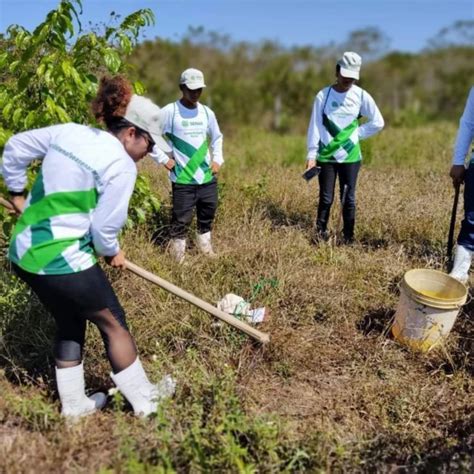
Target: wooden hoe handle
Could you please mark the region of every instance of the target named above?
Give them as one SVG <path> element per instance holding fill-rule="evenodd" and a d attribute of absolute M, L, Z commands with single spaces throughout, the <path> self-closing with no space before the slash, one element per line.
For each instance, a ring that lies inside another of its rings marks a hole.
<path fill-rule="evenodd" d="M 127 260 L 126 259 L 125 265 L 128 270 L 145 279 L 157 285 L 167 291 L 179 297 L 212 315 L 227 323 L 245 333 L 263 344 L 267 343 L 271 340 L 268 334 L 257 330 L 248 324 L 229 314 L 224 312 L 169 282 Z"/>
<path fill-rule="evenodd" d="M 251 326 L 233 316 L 222 311 L 213 306 L 167 281 L 129 261 L 126 260 L 125 265 L 128 270 L 137 275 L 159 286 L 165 290 L 179 297 L 203 310 L 225 322 L 245 333 L 263 344 L 268 343 L 270 339 L 268 334 L 257 330 Z M 8 201 L 0 197 L 0 205 L 11 210 L 15 210 L 13 205 Z"/>

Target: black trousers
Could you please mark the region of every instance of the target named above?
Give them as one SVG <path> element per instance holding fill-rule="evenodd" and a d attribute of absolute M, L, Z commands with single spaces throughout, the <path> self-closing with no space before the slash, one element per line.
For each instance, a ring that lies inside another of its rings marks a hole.
<path fill-rule="evenodd" d="M 465 174 L 464 183 L 464 218 L 461 224 L 460 232 L 458 238 L 458 244 L 474 252 L 474 164 L 470 164 Z"/>
<path fill-rule="evenodd" d="M 319 201 L 317 214 L 316 227 L 317 233 L 326 234 L 330 214 L 330 210 L 334 199 L 334 193 L 336 177 L 339 177 L 340 195 L 341 201 L 344 197 L 343 208 L 343 235 L 345 239 L 352 240 L 354 235 L 355 217 L 356 202 L 355 197 L 355 193 L 357 177 L 361 165 L 361 161 L 354 163 L 317 163 L 321 167 L 321 171 L 318 176 L 319 180 Z M 344 187 L 347 186 L 346 191 L 344 196 Z"/>
<path fill-rule="evenodd" d="M 85 338 L 87 320 L 91 321 L 98 326 L 107 350 L 112 323 L 103 318 L 98 318 L 94 315 L 99 311 L 107 308 L 118 325 L 128 331 L 125 314 L 107 277 L 99 265 L 97 264 L 81 272 L 59 275 L 40 275 L 27 272 L 13 263 L 13 268 L 17 275 L 31 287 L 45 307 L 49 310 L 55 320 L 56 326 L 56 335 L 54 349 L 55 358 L 64 361 L 73 361 L 82 359 L 82 354 Z"/>
<path fill-rule="evenodd" d="M 173 207 L 172 211 L 171 234 L 171 238 L 185 238 L 188 227 L 192 220 L 194 208 L 196 209 L 198 233 L 202 234 L 208 232 L 212 229 L 212 225 L 218 205 L 218 196 L 217 181 L 215 178 L 210 183 L 199 185 L 192 185 L 172 183 L 172 199 Z"/>

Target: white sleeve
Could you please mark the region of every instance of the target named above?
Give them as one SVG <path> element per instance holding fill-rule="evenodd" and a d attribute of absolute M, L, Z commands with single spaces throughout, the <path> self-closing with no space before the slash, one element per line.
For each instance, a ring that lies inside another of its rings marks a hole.
<path fill-rule="evenodd" d="M 163 151 L 155 145 L 153 148 L 153 151 L 148 155 L 158 164 L 165 165 L 169 160 L 170 158 L 168 154 Z"/>
<path fill-rule="evenodd" d="M 474 86 L 470 91 L 463 114 L 460 120 L 459 127 L 455 144 L 452 162 L 453 165 L 463 165 L 470 146 L 474 137 Z"/>
<path fill-rule="evenodd" d="M 316 160 L 318 153 L 320 137 L 319 127 L 321 126 L 321 118 L 322 114 L 321 107 L 322 107 L 323 95 L 322 93 L 318 93 L 314 101 L 310 120 L 307 133 L 307 156 L 306 160 Z"/>
<path fill-rule="evenodd" d="M 168 154 L 163 151 L 155 145 L 152 152 L 149 155 L 157 164 L 164 165 L 172 158 L 172 153 Z M 164 135 L 171 131 L 171 122 L 173 119 L 173 110 L 174 104 L 169 104 L 162 109 L 165 116 L 163 123 L 163 127 L 162 134 Z M 169 140 L 167 140 L 171 148 L 173 147 Z"/>
<path fill-rule="evenodd" d="M 218 164 L 218 165 L 222 165 L 224 161 L 223 156 L 223 135 L 221 132 L 214 112 L 207 108 L 209 116 L 209 126 L 208 128 L 211 142 L 210 143 L 212 154 L 212 161 Z"/>
<path fill-rule="evenodd" d="M 136 174 L 129 171 L 117 174 L 106 183 L 103 191 L 99 197 L 97 206 L 93 212 L 92 216 L 91 233 L 94 247 L 98 255 L 105 256 L 116 256 L 120 249 L 118 239 L 118 234 L 126 222 L 129 202 L 133 192 L 136 178 Z"/>
<path fill-rule="evenodd" d="M 362 100 L 360 112 L 362 116 L 367 117 L 368 121 L 359 127 L 359 138 L 362 140 L 367 138 L 377 133 L 383 129 L 384 125 L 384 120 L 382 116 L 380 111 L 371 95 L 364 90 L 362 93 Z"/>
<path fill-rule="evenodd" d="M 13 136 L 8 140 L 4 148 L 3 159 L 1 170 L 7 189 L 14 192 L 21 192 L 25 189 L 27 182 L 27 167 L 34 159 L 43 159 L 47 152 L 53 137 L 57 134 L 58 128 L 64 125 L 56 125 L 49 127 L 41 128 L 20 133 Z"/>

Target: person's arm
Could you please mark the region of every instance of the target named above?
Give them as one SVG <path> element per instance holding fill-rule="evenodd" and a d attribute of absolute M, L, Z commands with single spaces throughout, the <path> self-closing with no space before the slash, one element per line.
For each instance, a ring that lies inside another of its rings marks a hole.
<path fill-rule="evenodd" d="M 364 91 L 362 93 L 362 100 L 360 112 L 362 116 L 367 118 L 369 120 L 359 127 L 359 138 L 362 140 L 367 138 L 377 133 L 383 129 L 384 125 L 384 120 L 374 100 L 368 92 Z"/>
<path fill-rule="evenodd" d="M 174 159 L 167 153 L 163 151 L 155 145 L 153 149 L 152 153 L 149 154 L 152 159 L 158 164 L 165 166 L 168 170 L 170 170 L 174 167 L 175 163 Z"/>
<path fill-rule="evenodd" d="M 126 222 L 129 202 L 134 188 L 136 177 L 136 173 L 129 171 L 125 171 L 116 174 L 108 180 L 99 198 L 97 206 L 93 212 L 92 216 L 91 233 L 95 250 L 98 255 L 106 257 L 113 257 L 118 255 L 120 251 L 118 239 L 118 234 Z"/>
<path fill-rule="evenodd" d="M 167 153 L 163 151 L 155 145 L 152 152 L 149 155 L 157 164 L 162 165 L 168 170 L 172 170 L 175 165 L 175 161 L 172 153 Z M 173 119 L 173 108 L 168 105 L 161 110 L 164 114 L 163 126 L 162 133 L 164 135 L 171 131 L 171 122 Z M 173 148 L 172 144 L 168 141 L 170 147 Z"/>
<path fill-rule="evenodd" d="M 319 147 L 320 135 L 319 129 L 321 120 L 320 118 L 322 113 L 321 109 L 323 101 L 323 95 L 320 91 L 316 97 L 313 104 L 311 116 L 307 132 L 307 153 L 306 162 L 307 160 L 306 168 L 309 169 L 316 166 L 316 160 L 318 152 Z"/>
<path fill-rule="evenodd" d="M 209 125 L 208 130 L 210 138 L 211 157 L 212 156 L 211 166 L 213 173 L 217 173 L 219 169 L 222 165 L 224 161 L 223 156 L 223 135 L 220 129 L 214 112 L 208 109 L 209 119 Z"/>
<path fill-rule="evenodd" d="M 58 129 L 61 125 L 52 126 L 24 132 L 12 136 L 7 142 L 4 149 L 1 173 L 8 191 L 13 195 L 23 195 L 27 182 L 27 169 L 29 164 L 36 159 L 43 159 L 49 148 L 50 144 Z"/>
<path fill-rule="evenodd" d="M 465 172 L 465 158 L 469 151 L 470 146 L 474 137 L 474 87 L 472 87 L 467 99 L 464 111 L 460 119 L 454 150 L 452 161 L 452 166 L 450 172 L 450 176 L 453 181 L 453 186 L 457 187 L 463 183 Z"/>
<path fill-rule="evenodd" d="M 474 86 L 470 92 L 466 103 L 464 111 L 460 119 L 454 150 L 452 162 L 453 165 L 464 165 L 465 159 L 469 151 L 470 146 L 474 138 Z"/>

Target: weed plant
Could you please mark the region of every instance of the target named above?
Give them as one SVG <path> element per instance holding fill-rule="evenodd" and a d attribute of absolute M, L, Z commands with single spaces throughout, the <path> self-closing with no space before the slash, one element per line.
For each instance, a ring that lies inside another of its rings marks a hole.
<path fill-rule="evenodd" d="M 127 258 L 212 304 L 230 291 L 270 310 L 271 319 L 261 328 L 271 334 L 271 344 L 262 348 L 235 330 L 215 321 L 208 315 L 130 273 L 107 270 L 126 312 L 146 369 L 154 380 L 169 372 L 179 380 L 176 396 L 162 405 L 153 419 L 136 419 L 120 395 L 114 395 L 105 410 L 70 427 L 61 420 L 54 384 L 51 350 L 54 326 L 33 295 L 9 271 L 4 260 L 0 280 L 0 472 L 157 472 L 470 472 L 473 466 L 473 343 L 472 302 L 465 305 L 445 345 L 427 355 L 416 354 L 394 342 L 389 332 L 398 298 L 398 285 L 405 271 L 415 267 L 443 269 L 453 192 L 448 175 L 455 128 L 451 123 L 412 129 L 388 129 L 363 145 L 366 158 L 358 185 L 356 241 L 351 247 L 336 244 L 341 223 L 339 203 L 333 204 L 330 242 L 314 245 L 312 241 L 318 184 L 304 181 L 305 137 L 275 135 L 243 129 L 225 139 L 226 163 L 219 178 L 220 206 L 213 234 L 218 260 L 203 259 L 193 246 L 193 231 L 184 265 L 177 266 L 166 252 L 169 218 L 169 185 L 165 172 L 149 160 L 141 164 L 141 172 L 149 178 L 151 187 L 162 203 L 157 220 L 127 230 L 122 239 Z M 85 360 L 87 386 L 108 389 L 112 386 L 100 337 L 95 328 L 89 328 Z"/>

